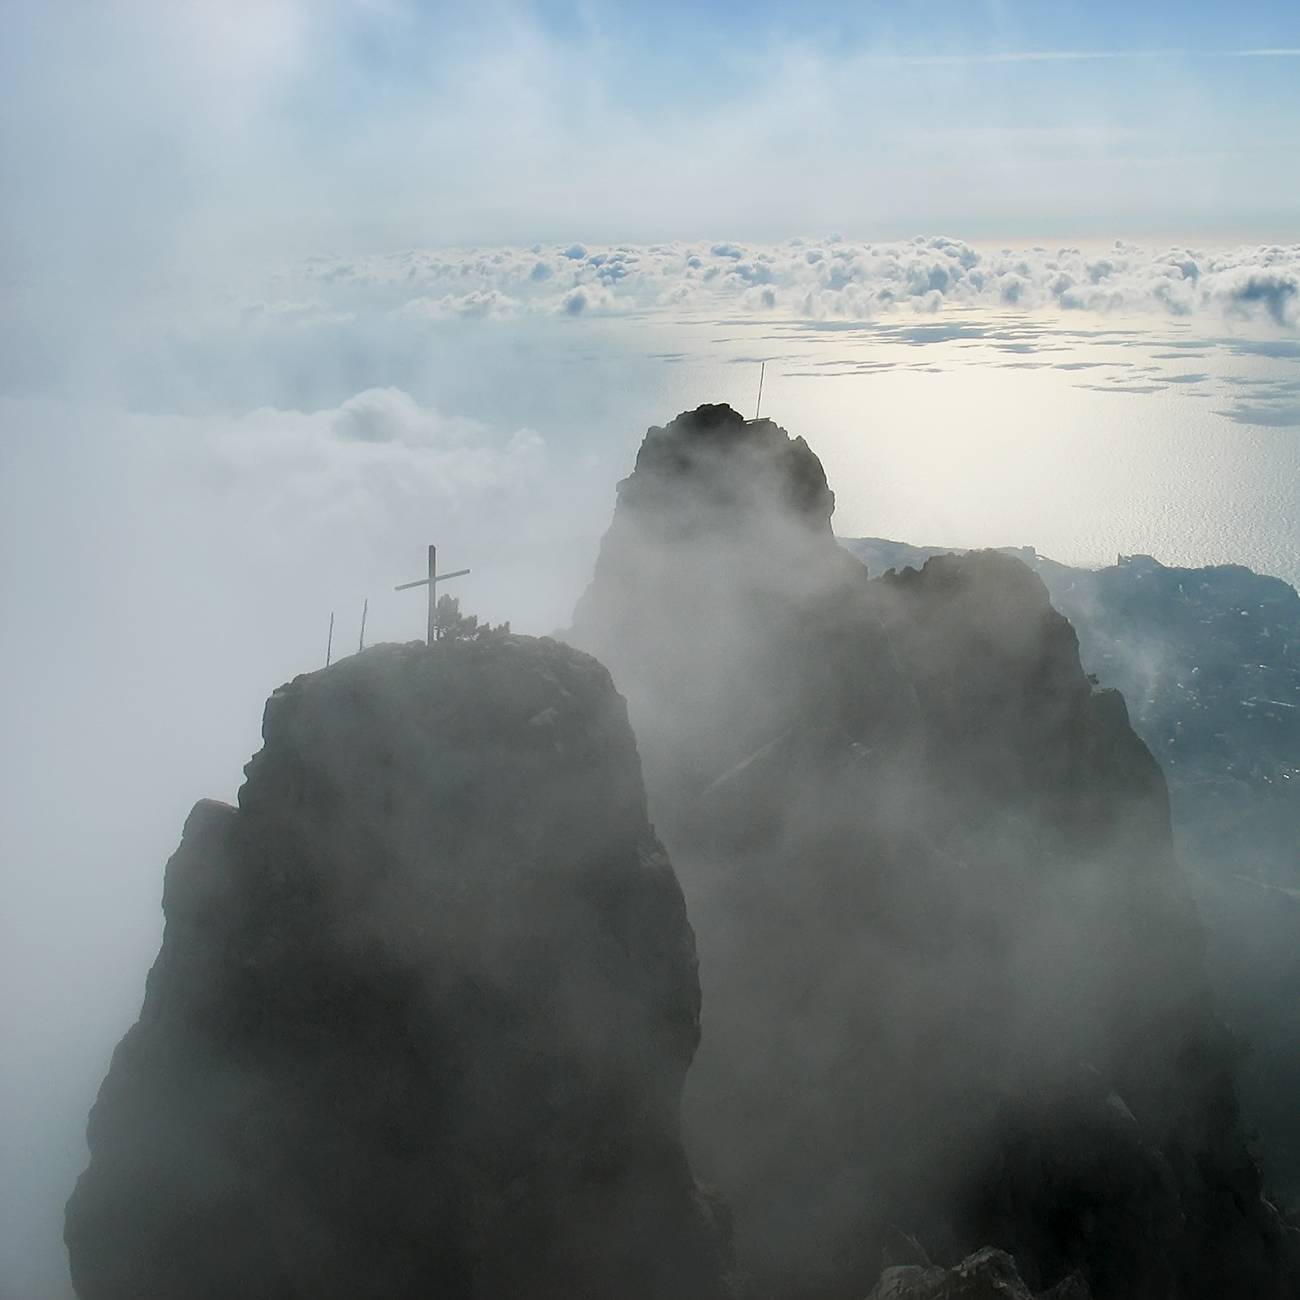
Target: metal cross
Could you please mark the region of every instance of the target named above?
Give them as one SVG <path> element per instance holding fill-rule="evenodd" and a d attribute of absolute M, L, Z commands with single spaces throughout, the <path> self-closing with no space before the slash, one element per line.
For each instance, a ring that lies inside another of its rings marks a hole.
<path fill-rule="evenodd" d="M 437 601 L 436 588 L 439 582 L 466 575 L 471 571 L 466 569 L 444 574 L 437 574 L 436 546 L 431 544 L 428 548 L 428 574 L 426 578 L 398 585 L 393 590 L 398 591 L 428 585 L 427 643 L 432 645 L 437 638 L 436 619 L 436 605 Z"/>

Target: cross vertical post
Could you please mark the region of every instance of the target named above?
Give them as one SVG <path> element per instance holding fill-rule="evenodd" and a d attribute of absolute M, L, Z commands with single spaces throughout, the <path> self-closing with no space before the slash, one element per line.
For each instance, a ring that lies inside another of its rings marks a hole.
<path fill-rule="evenodd" d="M 327 650 L 326 667 L 330 667 L 332 655 L 332 640 L 334 625 L 334 612 L 331 610 L 329 625 L 329 629 L 327 643 Z"/>
<path fill-rule="evenodd" d="M 437 562 L 436 547 L 433 543 L 428 548 L 428 603 L 427 626 L 427 644 L 432 645 L 437 638 L 436 614 L 437 592 Z"/>

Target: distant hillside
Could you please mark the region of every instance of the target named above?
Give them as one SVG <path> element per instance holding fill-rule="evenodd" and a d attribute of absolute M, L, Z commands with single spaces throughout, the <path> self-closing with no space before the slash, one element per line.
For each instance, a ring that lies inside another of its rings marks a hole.
<path fill-rule="evenodd" d="M 1186 569 L 1166 566 L 1146 555 L 1123 556 L 1116 565 L 1097 570 L 1066 566 L 1040 555 L 1031 547 L 1004 548 L 1037 572 L 1047 586 L 1054 605 L 1072 621 L 1079 636 L 1081 661 L 1101 682 L 1124 692 L 1135 726 L 1162 762 L 1173 785 L 1231 782 L 1281 797 L 1290 809 L 1300 791 L 1300 596 L 1288 583 L 1233 564 Z M 921 547 L 874 538 L 841 539 L 875 577 L 889 569 L 918 568 L 931 556 L 953 553 L 955 548 Z M 1277 864 L 1283 874 L 1274 883 L 1287 883 L 1297 865 L 1294 833 Z"/>
<path fill-rule="evenodd" d="M 1126 556 L 1099 571 L 1063 565 L 1038 554 L 1032 547 L 1004 548 L 1036 571 L 1078 634 L 1082 664 L 1105 687 L 1117 687 L 1127 700 L 1133 726 L 1156 755 L 1168 780 L 1178 854 L 1189 871 L 1207 929 L 1209 967 L 1222 1011 L 1248 1050 L 1240 1069 L 1246 1117 L 1259 1129 L 1261 1154 L 1272 1184 L 1293 1201 L 1300 1200 L 1300 1124 L 1293 1099 L 1300 1091 L 1300 596 L 1290 584 L 1238 565 L 1173 568 L 1145 555 Z M 891 569 L 915 568 L 953 548 L 911 545 L 875 537 L 840 540 L 876 577 Z"/>

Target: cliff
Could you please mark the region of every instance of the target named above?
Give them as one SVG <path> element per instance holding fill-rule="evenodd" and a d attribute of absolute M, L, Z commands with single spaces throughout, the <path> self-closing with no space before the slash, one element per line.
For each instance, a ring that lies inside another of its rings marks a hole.
<path fill-rule="evenodd" d="M 623 703 L 600 664 L 555 642 L 499 635 L 480 642 L 377 647 L 275 691 L 236 807 L 200 802 L 165 873 L 163 947 L 149 976 L 141 1017 L 119 1046 L 89 1121 L 90 1164 L 68 1206 L 66 1234 L 76 1289 L 83 1300 L 424 1299 L 428 1297 L 721 1296 L 727 1293 L 725 1225 L 693 1179 L 679 1137 L 679 1093 L 700 1036 L 695 944 L 672 866 L 647 819 L 639 762 Z"/>
<path fill-rule="evenodd" d="M 1258 1149 L 1269 1184 L 1294 1210 L 1300 1210 L 1300 1117 L 1294 1099 L 1300 1089 L 1300 734 L 1300 597 L 1289 584 L 1236 565 L 1172 567 L 1147 556 L 1121 556 L 1117 564 L 1095 570 L 1060 564 L 1028 547 L 1014 553 L 1045 582 L 1052 602 L 1078 631 L 1081 664 L 1106 687 L 1120 689 L 1131 708 L 1132 725 L 1157 758 L 1169 784 L 1174 838 L 1206 930 L 1207 965 L 1220 1012 L 1242 1048 L 1237 1068 L 1245 1120 L 1258 1134 Z M 841 542 L 874 573 L 914 566 L 950 551 L 861 537 Z"/>
<path fill-rule="evenodd" d="M 699 1167 L 733 1199 L 740 1255 L 764 1294 L 857 1298 L 872 1289 L 890 1233 L 902 1230 L 951 1266 L 982 1245 L 1012 1251 L 1033 1292 L 1079 1277 L 1102 1300 L 1296 1294 L 1291 1243 L 1263 1194 L 1235 1115 L 1229 1044 L 1209 1002 L 1199 925 L 1173 851 L 1165 780 L 1115 692 L 1095 690 L 1082 669 L 1074 630 L 1052 607 L 1042 581 L 1016 559 L 991 553 L 932 561 L 920 571 L 873 582 L 836 547 L 829 525 L 833 499 L 813 451 L 769 421 L 747 422 L 727 407 L 702 407 L 648 433 L 574 620 L 572 638 L 608 663 L 638 730 L 654 817 L 679 869 L 701 945 L 705 1041 L 685 1097 L 688 1143 Z"/>

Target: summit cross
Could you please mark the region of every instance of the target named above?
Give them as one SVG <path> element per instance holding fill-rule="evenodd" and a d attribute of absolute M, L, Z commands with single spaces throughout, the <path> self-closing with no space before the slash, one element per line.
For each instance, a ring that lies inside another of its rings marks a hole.
<path fill-rule="evenodd" d="M 468 574 L 471 570 L 465 569 L 443 574 L 437 573 L 437 559 L 436 546 L 431 544 L 428 548 L 428 577 L 398 585 L 393 590 L 398 591 L 428 585 L 427 644 L 432 645 L 437 638 L 436 611 L 437 598 L 436 589 L 437 583 Z"/>

